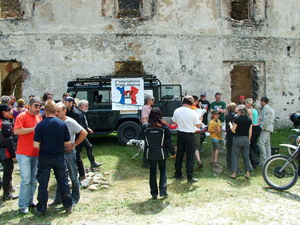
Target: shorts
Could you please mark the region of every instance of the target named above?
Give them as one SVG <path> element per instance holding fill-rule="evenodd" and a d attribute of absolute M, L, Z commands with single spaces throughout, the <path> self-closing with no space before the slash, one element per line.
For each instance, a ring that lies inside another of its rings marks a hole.
<path fill-rule="evenodd" d="M 214 151 L 216 150 L 220 150 L 220 140 L 218 140 L 214 139 L 213 141 L 212 139 L 212 147 Z"/>

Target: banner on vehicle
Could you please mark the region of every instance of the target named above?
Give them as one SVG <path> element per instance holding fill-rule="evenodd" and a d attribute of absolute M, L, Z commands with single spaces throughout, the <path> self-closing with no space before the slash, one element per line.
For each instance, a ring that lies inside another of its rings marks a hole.
<path fill-rule="evenodd" d="M 115 78 L 111 80 L 112 106 L 112 110 L 137 110 L 142 108 L 144 103 L 144 82 L 142 78 Z"/>

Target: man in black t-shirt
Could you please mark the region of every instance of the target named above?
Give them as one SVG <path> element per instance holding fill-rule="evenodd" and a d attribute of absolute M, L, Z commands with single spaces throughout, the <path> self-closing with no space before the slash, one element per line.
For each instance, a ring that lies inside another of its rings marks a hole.
<path fill-rule="evenodd" d="M 200 93 L 200 98 L 199 102 L 201 103 L 201 108 L 207 111 L 205 112 L 207 113 L 204 113 L 203 117 L 203 121 L 202 121 L 207 127 L 208 123 L 208 116 L 210 107 L 210 103 L 206 98 L 207 95 L 205 91 L 204 91 Z M 200 134 L 200 152 L 204 152 L 203 145 L 204 139 L 205 141 L 206 136 L 205 132 L 204 132 Z"/>
<path fill-rule="evenodd" d="M 66 168 L 66 162 L 64 152 L 65 147 L 70 146 L 70 136 L 67 125 L 62 121 L 55 117 L 56 110 L 55 106 L 55 102 L 51 100 L 46 102 L 45 107 L 45 111 L 46 117 L 42 122 L 38 123 L 35 129 L 34 142 L 34 147 L 39 149 L 38 168 L 37 179 L 39 183 L 38 191 L 38 195 L 37 214 L 41 215 L 45 214 L 47 208 L 48 194 L 48 184 L 50 176 L 50 170 L 53 169 L 58 184 L 62 195 L 62 201 L 67 213 L 71 213 L 73 204 L 69 186 Z"/>

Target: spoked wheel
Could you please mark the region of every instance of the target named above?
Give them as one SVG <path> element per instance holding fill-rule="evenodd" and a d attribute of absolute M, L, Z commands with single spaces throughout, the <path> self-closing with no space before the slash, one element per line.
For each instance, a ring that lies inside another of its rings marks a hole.
<path fill-rule="evenodd" d="M 282 191 L 282 190 L 286 190 L 292 187 L 296 182 L 298 178 L 297 171 L 297 166 L 295 162 L 294 161 L 290 162 L 288 161 L 289 157 L 285 155 L 275 155 L 268 158 L 268 159 L 264 164 L 262 171 L 262 174 L 265 181 L 271 188 Z M 283 169 L 281 168 L 286 167 Z"/>

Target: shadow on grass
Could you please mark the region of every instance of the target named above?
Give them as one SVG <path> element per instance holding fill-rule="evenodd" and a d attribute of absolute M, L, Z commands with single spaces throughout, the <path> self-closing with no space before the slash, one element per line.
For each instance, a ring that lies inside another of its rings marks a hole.
<path fill-rule="evenodd" d="M 133 203 L 129 205 L 130 210 L 131 210 L 135 213 L 141 215 L 152 215 L 157 214 L 164 210 L 164 209 L 170 205 L 170 202 L 166 199 L 162 199 L 154 200 L 150 199 L 142 202 Z"/>
<path fill-rule="evenodd" d="M 284 198 L 300 202 L 300 196 L 296 194 L 292 193 L 288 191 L 279 191 L 272 189 L 268 187 L 264 187 L 266 188 L 263 188 L 263 190 L 271 194 L 277 195 Z"/>
<path fill-rule="evenodd" d="M 55 208 L 51 209 L 48 209 L 45 215 L 43 216 L 37 216 L 33 214 L 35 213 L 30 213 L 26 215 L 21 215 L 18 210 L 7 211 L 2 213 L 1 216 L 1 224 L 18 224 L 23 225 L 28 224 L 32 225 L 33 224 L 52 224 L 52 220 L 62 217 L 68 217 L 69 215 L 70 214 L 66 214 L 64 208 Z M 17 218 L 18 222 L 16 223 L 11 220 L 16 220 Z"/>
<path fill-rule="evenodd" d="M 173 181 L 172 182 L 168 184 L 168 190 L 169 190 L 174 193 L 186 193 L 195 191 L 199 186 L 194 185 L 191 183 L 187 182 L 187 180 L 185 179 L 179 180 L 173 179 Z M 195 184 L 197 184 L 196 182 Z"/>

